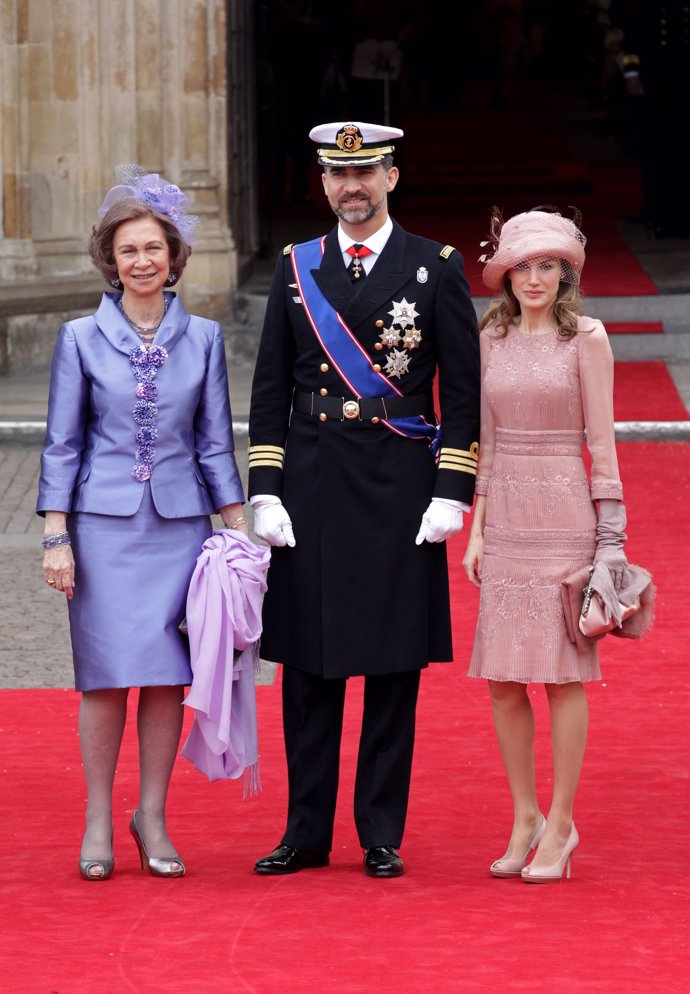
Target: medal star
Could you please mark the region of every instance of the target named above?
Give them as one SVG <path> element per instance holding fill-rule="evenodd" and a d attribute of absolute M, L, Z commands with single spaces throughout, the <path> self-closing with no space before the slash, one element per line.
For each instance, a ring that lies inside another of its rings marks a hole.
<path fill-rule="evenodd" d="M 402 339 L 404 347 L 411 350 L 419 347 L 422 339 L 422 333 L 414 326 L 406 331 Z"/>
<path fill-rule="evenodd" d="M 396 324 L 403 328 L 414 325 L 415 318 L 419 316 L 415 309 L 415 302 L 408 303 L 404 297 L 401 302 L 392 301 L 393 306 L 393 310 L 388 312 L 392 317 L 392 324 Z"/>
<path fill-rule="evenodd" d="M 394 347 L 400 344 L 401 338 L 400 333 L 393 327 L 389 328 L 385 328 L 379 337 L 383 345 L 388 348 Z"/>
<path fill-rule="evenodd" d="M 387 358 L 384 371 L 389 378 L 401 378 L 408 370 L 410 360 L 410 356 L 403 350 L 393 349 L 391 353 Z"/>

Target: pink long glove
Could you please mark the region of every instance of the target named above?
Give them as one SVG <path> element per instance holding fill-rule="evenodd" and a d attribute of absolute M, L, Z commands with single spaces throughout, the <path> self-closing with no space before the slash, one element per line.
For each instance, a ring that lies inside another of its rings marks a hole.
<path fill-rule="evenodd" d="M 620 591 L 625 579 L 628 563 L 623 547 L 627 537 L 625 530 L 627 519 L 625 506 L 620 501 L 612 499 L 600 499 L 599 504 L 598 524 L 596 530 L 596 549 L 594 559 L 594 565 L 602 564 L 607 568 L 616 591 Z"/>

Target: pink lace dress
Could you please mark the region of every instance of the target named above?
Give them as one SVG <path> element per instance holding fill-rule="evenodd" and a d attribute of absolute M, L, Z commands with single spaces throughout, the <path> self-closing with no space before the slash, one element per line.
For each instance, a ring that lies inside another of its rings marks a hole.
<path fill-rule="evenodd" d="M 500 681 L 562 683 L 600 679 L 597 642 L 581 652 L 567 638 L 560 592 L 561 579 L 592 561 L 595 545 L 596 510 L 592 501 L 601 498 L 623 498 L 615 448 L 613 416 L 613 358 L 604 325 L 593 319 L 579 318 L 577 336 L 565 341 L 555 333 L 532 337 L 511 326 L 505 338 L 498 338 L 490 325 L 481 332 L 482 374 L 482 419 L 476 492 L 487 496 L 480 608 L 469 676 Z M 591 460 L 591 484 L 588 477 L 583 454 L 584 431 Z"/>

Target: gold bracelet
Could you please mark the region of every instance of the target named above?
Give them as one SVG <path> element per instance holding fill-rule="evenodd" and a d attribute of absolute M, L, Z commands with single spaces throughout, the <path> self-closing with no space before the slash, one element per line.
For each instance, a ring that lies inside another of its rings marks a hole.
<path fill-rule="evenodd" d="M 241 514 L 226 526 L 229 529 L 236 529 L 239 525 L 244 524 L 248 524 L 247 519 Z"/>

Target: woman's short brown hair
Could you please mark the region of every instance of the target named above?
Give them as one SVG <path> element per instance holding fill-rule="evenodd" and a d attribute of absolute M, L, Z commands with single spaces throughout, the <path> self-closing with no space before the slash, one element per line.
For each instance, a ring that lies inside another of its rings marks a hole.
<path fill-rule="evenodd" d="M 89 256 L 108 284 L 119 277 L 114 257 L 113 244 L 116 231 L 121 224 L 130 221 L 150 217 L 160 224 L 164 232 L 170 255 L 170 271 L 179 279 L 191 253 L 191 247 L 183 241 L 179 231 L 169 218 L 152 210 L 137 200 L 133 198 L 121 200 L 108 210 L 101 220 L 93 227 L 89 242 Z"/>

